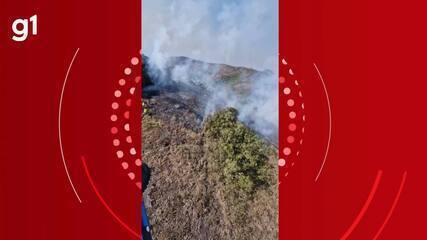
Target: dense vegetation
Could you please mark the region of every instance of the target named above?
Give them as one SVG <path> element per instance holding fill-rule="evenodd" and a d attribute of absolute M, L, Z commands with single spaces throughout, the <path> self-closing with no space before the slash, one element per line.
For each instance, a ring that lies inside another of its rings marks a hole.
<path fill-rule="evenodd" d="M 246 203 L 250 200 L 257 189 L 267 186 L 269 181 L 269 174 L 268 156 L 271 155 L 271 151 L 261 139 L 253 132 L 239 121 L 237 117 L 238 113 L 236 109 L 228 108 L 218 112 L 208 119 L 205 128 L 205 134 L 207 138 L 210 153 L 209 161 L 212 171 L 219 172 L 220 180 L 223 184 L 224 188 L 224 197 L 226 201 L 232 208 L 227 212 L 233 220 L 240 221 L 244 219 Z"/>

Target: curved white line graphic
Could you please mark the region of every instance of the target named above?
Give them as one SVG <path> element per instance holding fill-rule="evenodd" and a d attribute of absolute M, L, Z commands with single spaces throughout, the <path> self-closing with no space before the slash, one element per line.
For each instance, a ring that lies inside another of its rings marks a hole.
<path fill-rule="evenodd" d="M 71 68 L 77 55 L 79 51 L 78 47 L 71 61 L 66 74 L 64 82 L 62 88 L 59 105 L 58 122 L 58 132 L 59 142 L 62 159 L 62 160 L 67 177 L 70 184 L 79 202 L 82 203 L 82 202 L 72 181 L 69 172 L 64 155 L 62 140 L 61 125 L 61 121 L 62 105 L 65 88 Z"/>
<path fill-rule="evenodd" d="M 322 84 L 325 94 L 327 101 L 329 116 L 329 125 L 328 140 L 324 156 L 323 161 L 315 179 L 315 182 L 317 182 L 322 172 L 326 162 L 330 146 L 331 137 L 332 133 L 332 115 L 330 101 L 328 92 L 323 77 L 316 64 L 317 63 L 313 63 L 314 66 L 322 83 Z"/>

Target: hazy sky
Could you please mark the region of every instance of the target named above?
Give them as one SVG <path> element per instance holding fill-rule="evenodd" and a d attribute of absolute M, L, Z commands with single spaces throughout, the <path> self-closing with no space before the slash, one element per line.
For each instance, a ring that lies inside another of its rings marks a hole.
<path fill-rule="evenodd" d="M 154 58 L 169 56 L 185 56 L 210 62 L 225 63 L 233 65 L 250 67 L 262 70 L 269 69 L 276 71 L 277 67 L 278 39 L 278 0 L 144 0 L 143 5 L 143 53 Z"/>

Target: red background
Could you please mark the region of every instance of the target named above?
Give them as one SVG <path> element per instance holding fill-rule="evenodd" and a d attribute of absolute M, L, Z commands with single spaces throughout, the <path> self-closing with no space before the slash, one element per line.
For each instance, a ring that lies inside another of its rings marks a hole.
<path fill-rule="evenodd" d="M 81 155 L 86 156 L 88 168 L 99 191 L 116 214 L 134 230 L 140 233 L 140 192 L 129 179 L 114 154 L 112 143 L 110 115 L 114 88 L 122 75 L 124 66 L 129 65 L 131 57 L 138 55 L 141 47 L 141 1 L 46 1 L 23 1 L 1 0 L 0 13 L 0 81 L 1 97 L 0 191 L 0 239 L 136 239 L 113 218 L 100 202 L 90 185 L 82 164 Z M 62 164 L 58 139 L 58 112 L 60 95 L 67 69 L 77 48 L 81 48 L 70 73 L 63 98 L 62 123 L 63 146 L 71 177 L 82 200 L 78 202 L 68 181 Z M 11 23 L 16 18 L 28 18 L 34 14 L 38 14 L 38 35 L 20 43 L 11 41 Z M 139 112 L 134 112 L 139 126 L 141 108 L 135 105 Z M 140 137 L 133 140 L 140 146 Z"/>
<path fill-rule="evenodd" d="M 348 238 L 353 239 L 372 239 L 386 218 L 402 180 L 403 173 L 407 170 L 407 178 L 397 206 L 378 239 L 426 239 L 423 217 L 426 213 L 426 197 L 423 190 L 425 162 L 424 141 L 426 117 L 424 113 L 425 89 L 424 57 L 426 52 L 424 31 L 425 7 L 412 1 L 395 3 L 383 1 L 316 1 L 312 0 L 280 1 L 280 55 L 286 58 L 302 85 L 307 119 L 301 156 L 284 180 L 284 171 L 280 169 L 280 239 L 340 239 L 352 224 L 364 205 L 379 170 L 384 171 L 376 194 L 367 210 Z M 96 196 L 89 184 L 80 157 L 85 154 L 88 168 L 100 192 L 111 207 L 131 228 L 138 231 L 140 223 L 140 194 L 120 168 L 111 145 L 110 126 L 111 100 L 116 81 L 122 76 L 123 68 L 139 50 L 141 41 L 141 7 L 139 1 L 23 1 L 1 0 L 0 13 L 0 123 L 1 129 L 0 160 L 0 239 L 128 239 L 135 238 L 114 220 Z M 65 154 L 73 181 L 82 199 L 81 205 L 74 195 L 62 165 L 58 141 L 58 109 L 61 90 L 67 68 L 77 47 L 80 50 L 68 80 L 63 106 L 63 137 Z M 11 40 L 10 25 L 15 18 L 29 17 L 38 13 L 39 23 L 39 35 L 19 44 Z M 313 67 L 315 61 L 324 77 L 331 101 L 332 117 L 332 133 L 331 146 L 325 167 L 317 182 L 313 181 L 322 162 L 327 139 L 328 123 L 328 111 L 322 86 Z"/>
<path fill-rule="evenodd" d="M 280 53 L 292 67 L 302 86 L 307 118 L 301 156 L 285 178 L 283 169 L 279 170 L 282 181 L 280 188 L 280 239 L 373 239 L 387 216 L 400 186 L 404 172 L 407 171 L 407 177 L 398 203 L 378 239 L 427 239 L 423 218 L 427 211 L 424 187 L 425 177 L 425 142 L 423 138 L 426 132 L 425 95 L 425 83 L 424 62 L 426 37 L 421 32 L 426 21 L 424 12 L 425 7 L 413 1 L 406 2 L 374 1 L 325 1 L 299 0 L 295 1 L 280 1 Z M 332 113 L 332 136 L 329 154 L 324 169 L 317 182 L 314 181 L 322 162 L 328 135 L 328 112 L 325 95 L 320 81 L 312 63 L 316 63 L 323 75 L 330 96 Z M 379 170 L 384 170 L 375 195 L 365 213 L 348 238 L 343 238 L 344 234 L 350 227 L 361 210 L 367 199 Z M 281 112 L 285 107 L 285 98 L 281 92 Z M 280 150 L 286 146 L 283 133 Z M 288 119 L 282 115 L 282 128 Z M 286 74 L 282 68 L 281 76 Z"/>

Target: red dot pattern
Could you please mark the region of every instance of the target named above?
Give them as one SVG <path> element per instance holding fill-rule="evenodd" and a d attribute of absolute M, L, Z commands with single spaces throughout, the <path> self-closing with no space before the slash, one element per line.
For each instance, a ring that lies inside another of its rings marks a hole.
<path fill-rule="evenodd" d="M 112 124 L 110 131 L 112 138 L 112 145 L 114 149 L 115 158 L 119 161 L 121 167 L 127 176 L 135 185 L 139 189 L 143 188 L 140 179 L 135 178 L 142 164 L 141 155 L 137 150 L 138 149 L 134 144 L 132 136 L 132 126 L 130 122 L 132 111 L 132 100 L 136 101 L 138 97 L 135 93 L 137 87 L 140 87 L 141 76 L 137 75 L 142 67 L 141 64 L 141 56 L 139 55 L 135 57 L 132 57 L 127 65 L 122 70 L 124 76 L 118 80 L 112 95 L 113 99 L 111 106 L 112 112 L 110 115 L 110 120 Z"/>
<path fill-rule="evenodd" d="M 289 175 L 290 168 L 294 166 L 300 155 L 303 142 L 303 136 L 305 129 L 306 115 L 305 115 L 303 94 L 300 81 L 296 77 L 294 72 L 285 59 L 281 59 L 281 68 L 284 68 L 284 76 L 279 76 L 279 88 L 281 96 L 280 99 L 284 99 L 286 121 L 279 123 L 286 125 L 281 125 L 280 131 L 283 131 L 284 137 L 283 149 L 281 149 L 283 158 L 280 158 L 278 162 L 280 168 L 285 169 L 285 177 Z"/>

